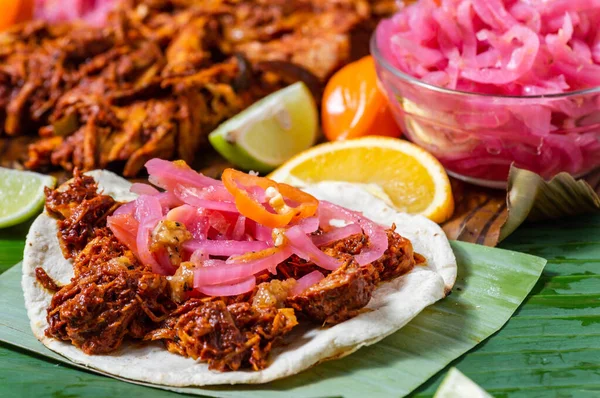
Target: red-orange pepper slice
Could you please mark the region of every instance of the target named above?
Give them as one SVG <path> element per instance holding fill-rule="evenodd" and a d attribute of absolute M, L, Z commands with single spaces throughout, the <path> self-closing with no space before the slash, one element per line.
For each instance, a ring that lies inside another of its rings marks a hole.
<path fill-rule="evenodd" d="M 287 184 L 276 182 L 267 178 L 257 176 L 248 174 L 232 169 L 226 169 L 222 175 L 222 180 L 227 190 L 234 196 L 236 207 L 241 214 L 262 225 L 272 228 L 280 228 L 300 219 L 313 216 L 316 213 L 319 202 L 315 197 Z M 274 188 L 279 192 L 286 203 L 280 211 L 276 213 L 271 212 L 261 203 L 251 195 L 247 188 L 251 188 L 257 186 L 263 189 Z M 295 206 L 289 205 L 292 201 Z"/>

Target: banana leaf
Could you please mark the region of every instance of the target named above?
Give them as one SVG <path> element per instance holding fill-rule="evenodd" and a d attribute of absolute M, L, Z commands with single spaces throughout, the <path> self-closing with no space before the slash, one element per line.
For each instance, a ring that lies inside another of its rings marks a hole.
<path fill-rule="evenodd" d="M 522 226 L 500 245 L 505 248 L 520 251 L 546 258 L 548 262 L 540 279 L 524 303 L 500 332 L 473 351 L 452 364 L 495 397 L 526 398 L 565 397 L 600 397 L 600 363 L 597 358 L 600 353 L 600 215 L 585 215 L 553 221 L 532 223 Z M 442 373 L 429 381 L 416 392 L 416 397 L 432 397 L 443 374 Z"/>
<path fill-rule="evenodd" d="M 289 397 L 352 396 L 386 397 L 391 395 L 400 397 L 408 394 L 455 359 L 471 349 L 500 329 L 510 317 L 537 281 L 546 261 L 538 257 L 454 241 L 452 245 L 459 263 L 459 277 L 451 295 L 423 312 L 403 329 L 373 346 L 363 348 L 356 353 L 342 359 L 324 363 L 298 375 L 265 385 L 206 388 L 173 388 L 154 386 L 184 393 L 228 397 L 272 397 L 284 394 Z M 33 382 L 27 388 L 31 394 L 50 395 L 63 387 L 49 383 L 51 363 L 71 363 L 58 355 L 46 349 L 32 336 L 25 311 L 20 284 L 20 266 L 16 266 L 3 274 L 0 279 L 0 340 L 46 358 L 40 365 L 44 371 L 33 369 L 21 352 L 11 356 L 5 346 L 0 352 L 15 361 L 15 370 L 5 369 L 0 379 L 0 396 L 16 382 L 27 383 L 33 379 L 47 381 Z M 120 382 L 83 372 L 77 388 L 73 387 L 70 393 L 76 396 L 82 394 L 109 395 L 111 384 Z M 158 392 L 129 384 L 124 391 L 128 393 L 154 397 Z M 60 368 L 60 374 L 71 384 L 76 371 L 71 368 Z"/>
<path fill-rule="evenodd" d="M 25 243 L 24 239 L 31 224 L 31 221 L 6 229 L 0 229 L 0 274 L 18 262 L 22 259 Z"/>

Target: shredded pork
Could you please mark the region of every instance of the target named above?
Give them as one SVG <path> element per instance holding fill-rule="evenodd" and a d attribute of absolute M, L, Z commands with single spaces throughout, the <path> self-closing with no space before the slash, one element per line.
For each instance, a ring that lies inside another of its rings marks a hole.
<path fill-rule="evenodd" d="M 135 176 L 149 158 L 183 159 L 189 163 L 202 158 L 208 135 L 218 124 L 267 94 L 298 80 L 305 80 L 318 99 L 324 82 L 335 70 L 357 55 L 353 47 L 359 47 L 365 55 L 369 47 L 363 37 L 359 46 L 353 46 L 356 32 L 373 30 L 373 20 L 382 16 L 384 1 L 346 0 L 325 1 L 313 0 L 121 0 L 103 28 L 74 23 L 50 24 L 40 21 L 30 22 L 0 34 L 0 135 L 15 136 L 37 131 L 40 139 L 30 146 L 25 165 L 32 169 L 62 168 L 66 170 L 106 168 L 121 170 L 125 176 Z"/>
<path fill-rule="evenodd" d="M 274 346 L 280 344 L 299 322 L 297 315 L 302 315 L 300 321 L 308 321 L 323 325 L 336 324 L 357 315 L 369 302 L 378 284 L 408 272 L 424 259 L 413 251 L 411 242 L 391 230 L 387 231 L 389 246 L 381 259 L 360 267 L 353 258 L 368 246 L 368 236 L 358 234 L 322 247 L 324 252 L 343 261 L 343 266 L 332 272 L 320 269 L 325 276 L 320 282 L 295 295 L 291 293 L 297 279 L 317 269 L 316 265 L 293 256 L 278 266 L 276 275 L 265 272 L 257 276 L 258 284 L 253 291 L 233 297 L 206 297 L 193 290 L 193 270 L 196 265 L 183 260 L 174 276 L 167 277 L 153 273 L 150 267 L 141 263 L 130 249 L 120 242 L 104 224 L 106 218 L 118 205 L 97 192 L 97 186 L 89 177 L 76 173 L 75 179 L 63 189 L 46 191 L 46 207 L 59 225 L 58 237 L 66 258 L 73 258 L 74 276 L 69 284 L 59 287 L 48 277 L 43 269 L 36 270 L 39 283 L 55 293 L 48 309 L 48 336 L 70 342 L 90 355 L 117 351 L 126 338 L 163 341 L 169 351 L 206 362 L 214 370 L 262 369 L 269 365 L 269 354 Z M 182 223 L 165 221 L 154 227 L 150 248 L 166 251 L 183 259 L 181 244 L 191 236 Z M 103 207 L 91 204 L 107 202 Z"/>

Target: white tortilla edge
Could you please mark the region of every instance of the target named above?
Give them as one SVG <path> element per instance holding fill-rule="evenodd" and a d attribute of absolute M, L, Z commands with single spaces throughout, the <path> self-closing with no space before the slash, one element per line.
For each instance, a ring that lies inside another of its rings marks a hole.
<path fill-rule="evenodd" d="M 28 233 L 24 255 L 22 283 L 27 311 L 33 333 L 45 346 L 74 362 L 120 378 L 149 383 L 180 387 L 231 384 L 252 384 L 265 383 L 298 373 L 321 362 L 350 354 L 362 347 L 373 344 L 400 329 L 426 307 L 443 298 L 451 289 L 456 279 L 457 267 L 456 260 L 445 235 L 439 226 L 423 217 L 402 214 L 384 205 L 364 209 L 365 216 L 385 225 L 396 224 L 396 230 L 411 241 L 416 251 L 427 259 L 427 266 L 416 266 L 410 273 L 378 287 L 366 311 L 351 319 L 330 328 L 298 329 L 289 344 L 278 348 L 271 354 L 272 362 L 266 369 L 259 371 L 216 372 L 209 370 L 206 364 L 168 352 L 161 343 L 142 345 L 126 342 L 121 349 L 110 355 L 87 355 L 70 343 L 46 337 L 43 332 L 47 327 L 46 314 L 52 295 L 35 280 L 35 267 L 41 267 L 54 279 L 61 284 L 68 283 L 73 274 L 72 263 L 63 258 L 56 235 L 56 221 L 45 213 L 38 216 Z M 131 200 L 136 197 L 129 192 L 130 182 L 108 171 L 93 171 L 88 174 L 95 178 L 101 190 L 119 200 Z M 336 200 L 343 206 L 347 200 Z M 360 206 L 360 197 L 353 207 Z M 324 194 L 326 200 L 336 199 Z"/>

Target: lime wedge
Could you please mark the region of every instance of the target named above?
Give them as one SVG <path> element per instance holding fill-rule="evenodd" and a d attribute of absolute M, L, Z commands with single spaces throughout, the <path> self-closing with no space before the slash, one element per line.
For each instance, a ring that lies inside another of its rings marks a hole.
<path fill-rule="evenodd" d="M 44 202 L 44 186 L 54 187 L 56 181 L 54 177 L 31 172 L 0 168 L 0 228 L 4 228 L 18 224 L 28 219 L 39 212 Z"/>
<path fill-rule="evenodd" d="M 457 369 L 455 368 L 451 368 L 435 393 L 434 398 L 493 398 L 492 396 Z"/>
<path fill-rule="evenodd" d="M 239 114 L 221 124 L 218 128 L 209 135 L 209 139 L 212 145 L 222 156 L 235 165 L 246 170 L 253 170 L 261 172 L 269 172 L 296 154 L 308 148 L 314 144 L 318 131 L 318 113 L 315 102 L 311 93 L 304 83 L 297 82 L 260 100 Z"/>

